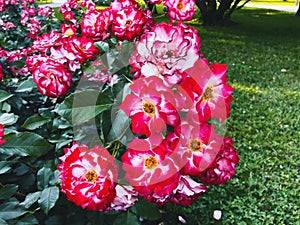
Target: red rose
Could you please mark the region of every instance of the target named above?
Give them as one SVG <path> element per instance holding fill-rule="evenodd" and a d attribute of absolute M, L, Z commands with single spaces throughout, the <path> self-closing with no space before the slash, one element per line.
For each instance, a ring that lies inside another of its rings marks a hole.
<path fill-rule="evenodd" d="M 88 38 L 84 36 L 80 37 L 73 36 L 68 38 L 63 39 L 64 48 L 70 53 L 71 53 L 76 57 L 74 58 L 80 62 L 84 62 L 88 60 L 93 60 L 95 54 L 99 53 L 99 50 L 95 47 L 94 42 L 91 38 Z"/>
<path fill-rule="evenodd" d="M 174 95 L 171 89 L 164 84 L 160 78 L 155 76 L 151 76 L 146 78 L 135 80 L 134 81 L 130 88 L 134 93 L 127 95 L 120 107 L 126 114 L 132 118 L 132 131 L 138 134 L 143 134 L 148 137 L 152 134 L 162 132 L 166 128 L 166 124 L 173 126 L 179 123 L 179 115 L 175 107 Z"/>
<path fill-rule="evenodd" d="M 33 58 L 33 60 L 27 60 L 27 65 L 29 69 L 32 73 L 34 81 L 37 85 L 39 91 L 44 95 L 54 98 L 64 95 L 72 85 L 72 75 L 64 66 L 64 65 L 50 58 L 41 58 L 41 60 L 37 59 L 38 58 Z M 29 64 L 33 62 L 33 65 Z"/>
<path fill-rule="evenodd" d="M 96 146 L 91 149 L 84 145 L 79 145 L 75 142 L 72 147 L 64 149 L 65 155 L 59 158 L 63 162 L 57 167 L 60 172 L 59 178 L 62 180 L 61 191 L 67 195 L 68 200 L 73 202 L 77 205 L 90 210 L 107 211 L 111 203 L 114 202 L 116 195 L 116 182 L 118 178 L 118 168 L 114 163 L 114 159 L 104 147 Z"/>
<path fill-rule="evenodd" d="M 143 32 L 144 30 L 144 26 L 145 26 L 147 22 L 147 18 L 144 12 L 147 12 L 139 9 L 134 8 L 134 7 L 129 6 L 125 8 L 122 8 L 118 11 L 114 11 L 113 14 L 113 19 L 112 26 L 111 28 L 113 33 L 118 39 L 122 41 L 127 40 L 131 41 L 136 37 L 140 36 Z"/>
<path fill-rule="evenodd" d="M 125 172 L 125 178 L 135 189 L 138 193 L 149 201 L 152 201 L 149 197 L 153 195 L 158 198 L 162 198 L 169 195 L 172 191 L 176 189 L 180 178 L 179 169 L 174 161 L 170 156 L 171 152 L 168 152 L 163 144 L 158 145 L 153 142 L 157 142 L 150 139 L 139 139 L 135 138 L 132 142 L 128 144 L 128 150 L 122 157 L 123 165 L 123 169 Z"/>
<path fill-rule="evenodd" d="M 224 138 L 222 148 L 216 159 L 214 164 L 209 168 L 201 174 L 200 179 L 205 182 L 209 184 L 213 184 L 215 185 L 220 184 L 224 185 L 228 180 L 232 179 L 232 178 L 235 173 L 235 169 L 237 164 L 239 160 L 238 153 L 233 146 L 232 138 L 228 137 Z"/>
<path fill-rule="evenodd" d="M 110 9 L 106 9 L 102 10 L 96 10 L 85 13 L 82 20 L 81 26 L 81 30 L 82 34 L 88 37 L 90 37 L 96 40 L 103 40 L 101 41 L 108 39 L 110 36 L 110 32 L 109 28 L 111 21 L 110 17 L 111 15 Z"/>

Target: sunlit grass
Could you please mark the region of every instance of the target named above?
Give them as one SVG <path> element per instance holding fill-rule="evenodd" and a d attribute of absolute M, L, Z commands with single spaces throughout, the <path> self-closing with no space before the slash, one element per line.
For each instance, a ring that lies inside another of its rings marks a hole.
<path fill-rule="evenodd" d="M 230 27 L 209 27 L 195 26 L 199 31 L 202 44 L 201 52 L 211 61 L 228 64 L 228 72 L 229 82 L 235 89 L 232 106 L 231 117 L 227 123 L 227 134 L 233 137 L 236 147 L 240 154 L 240 160 L 235 178 L 224 186 L 213 187 L 198 201 L 188 208 L 177 208 L 179 214 L 184 215 L 189 224 L 239 224 L 243 225 L 252 224 L 258 225 L 286 224 L 295 225 L 300 224 L 300 188 L 298 184 L 300 180 L 300 64 L 300 19 L 290 14 L 269 10 L 245 9 L 234 13 L 232 19 L 238 24 Z M 222 219 L 218 222 L 212 218 L 213 211 L 221 209 L 223 213 Z"/>

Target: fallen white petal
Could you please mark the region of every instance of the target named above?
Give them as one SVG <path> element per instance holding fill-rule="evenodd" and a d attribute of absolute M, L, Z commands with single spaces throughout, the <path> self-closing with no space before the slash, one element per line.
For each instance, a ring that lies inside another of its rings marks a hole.
<path fill-rule="evenodd" d="M 213 218 L 216 220 L 220 220 L 222 216 L 222 211 L 220 210 L 215 210 L 213 214 Z"/>

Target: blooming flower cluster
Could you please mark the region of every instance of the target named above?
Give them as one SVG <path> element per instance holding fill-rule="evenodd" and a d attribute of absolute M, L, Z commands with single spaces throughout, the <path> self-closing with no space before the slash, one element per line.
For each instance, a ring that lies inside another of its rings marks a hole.
<path fill-rule="evenodd" d="M 16 0 L 2 0 L 0 3 L 0 12 L 4 12 L 6 11 L 8 6 L 13 5 L 17 5 L 20 3 Z"/>
<path fill-rule="evenodd" d="M 137 202 L 139 196 L 159 206 L 170 202 L 187 206 L 196 200 L 209 188 L 205 185 L 224 184 L 233 177 L 239 159 L 231 138 L 219 134 L 211 121 L 216 120 L 222 124 L 230 115 L 230 106 L 232 99 L 233 88 L 227 83 L 226 65 L 209 63 L 199 51 L 201 44 L 197 31 L 182 22 L 193 19 L 195 2 L 186 0 L 166 0 L 163 4 L 168 8 L 167 13 L 172 23 L 156 23 L 148 9 L 142 9 L 135 0 L 115 0 L 107 9 L 99 9 L 92 0 L 69 0 L 58 9 L 64 19 L 59 29 L 38 35 L 40 26 L 34 17 L 37 12 L 40 16 L 52 17 L 53 12 L 49 7 L 37 10 L 29 6 L 21 14 L 22 23 L 30 28 L 30 34 L 34 41 L 32 46 L 14 52 L 0 51 L 0 55 L 10 62 L 26 58 L 26 66 L 18 74 L 31 74 L 40 93 L 54 99 L 68 94 L 76 77 L 103 84 L 109 89 L 122 79 L 111 66 L 116 61 L 126 67 L 125 81 L 130 84 L 130 94 L 124 97 L 119 107 L 120 111 L 126 114 L 124 120 L 129 120 L 134 138 L 127 140 L 125 148 L 117 147 L 111 148 L 111 143 L 120 142 L 120 137 L 107 144 L 107 148 L 97 145 L 92 147 L 74 142 L 72 146 L 65 149 L 58 168 L 60 172 L 61 190 L 66 195 L 68 200 L 88 210 L 106 211 L 115 210 L 124 211 Z M 120 55 L 124 53 L 122 49 L 123 43 L 134 42 L 135 48 L 126 63 Z M 99 57 L 104 51 L 100 46 L 115 47 L 114 51 L 106 52 L 109 57 Z M 151 0 L 152 4 L 160 4 L 162 0 Z M 0 66 L 0 78 L 4 75 Z M 0 125 L 0 137 L 4 133 Z"/>
<path fill-rule="evenodd" d="M 53 30 L 36 38 L 30 51 L 36 53 L 32 56 L 27 56 L 26 63 L 28 69 L 32 74 L 40 92 L 45 95 L 55 98 L 66 94 L 68 89 L 72 86 L 72 72 L 78 71 L 83 63 L 95 60 L 95 55 L 99 54 L 99 50 L 95 46 L 95 41 L 105 41 L 113 35 L 121 41 L 131 41 L 138 37 L 148 29 L 154 22 L 149 11 L 140 8 L 135 1 L 115 1 L 109 8 L 100 10 L 96 8 L 95 3 L 91 1 L 82 1 L 80 5 L 87 8 L 83 14 L 81 24 L 78 24 L 74 14 L 80 10 L 77 1 L 72 0 L 67 2 L 61 6 L 60 11 L 64 16 L 64 19 L 69 23 L 63 23 L 60 28 L 60 32 L 54 31 Z M 112 85 L 118 81 L 117 75 L 108 75 L 107 68 L 101 66 L 101 69 L 92 74 L 83 74 L 82 77 L 93 81 L 99 81 L 103 83 L 109 83 Z M 79 34 L 76 33 L 79 27 L 81 28 Z"/>
<path fill-rule="evenodd" d="M 238 155 L 234 148 L 231 138 L 218 135 L 213 125 L 208 122 L 213 118 L 224 122 L 230 115 L 231 94 L 234 90 L 227 84 L 226 71 L 226 65 L 210 64 L 202 56 L 199 51 L 201 45 L 197 31 L 181 22 L 176 25 L 164 23 L 154 25 L 150 30 L 144 29 L 147 20 L 145 11 L 139 9 L 131 0 L 114 1 L 108 10 L 91 10 L 84 15 L 81 26 L 83 33 L 94 40 L 104 40 L 112 34 L 120 40 L 135 40 L 136 48 L 129 61 L 135 77 L 130 86 L 131 94 L 127 95 L 120 107 L 131 119 L 131 130 L 137 136 L 128 144 L 128 148 L 121 158 L 123 167 L 118 170 L 123 170 L 125 174 L 124 179 L 131 185 L 122 188 L 125 198 L 119 198 L 119 205 L 122 201 L 123 206 L 118 206 L 122 211 L 135 203 L 137 194 L 143 197 L 148 201 L 160 205 L 171 202 L 188 206 L 208 189 L 205 185 L 194 180 L 195 176 L 207 184 L 224 184 L 233 177 L 238 159 Z M 76 191 L 78 186 L 71 179 L 79 179 L 83 185 L 93 186 L 101 174 L 101 163 L 89 163 L 89 169 L 83 170 L 76 168 L 82 172 L 75 175 L 75 178 L 63 176 L 70 166 L 65 167 L 68 158 L 78 159 L 75 152 L 67 149 L 68 153 L 60 159 L 64 162 L 58 167 L 62 172 L 61 178 L 63 182 L 62 190 L 68 195 L 69 199 L 86 208 L 86 204 L 77 203 L 76 195 L 70 195 L 67 191 Z M 106 192 L 96 201 L 94 196 L 96 190 L 85 188 L 85 200 L 89 202 L 91 208 L 95 207 L 94 202 L 106 201 L 107 208 L 102 208 L 101 202 L 98 210 L 108 210 L 112 208 L 112 203 L 114 198 L 106 199 L 106 194 L 112 194 L 118 198 L 118 189 L 116 184 L 105 191 L 106 179 L 99 184 L 97 190 Z M 170 8 L 175 4 L 177 8 L 169 13 L 177 16 L 179 11 L 185 7 L 191 7 L 189 1 L 166 1 Z M 108 158 L 106 149 L 102 149 L 97 152 L 103 158 Z M 98 156 L 90 157 L 82 153 L 85 160 L 96 160 Z M 115 174 L 110 179 L 110 184 L 118 182 Z M 84 148 L 75 144 L 71 149 Z M 173 16 L 175 20 L 184 20 L 181 14 L 181 18 Z M 91 152 L 95 152 L 99 147 L 95 146 Z M 113 18 L 110 25 L 105 22 Z M 111 158 L 111 169 L 115 167 Z M 79 162 L 78 167 L 83 165 Z M 89 178 L 92 173 L 93 179 Z M 111 33 L 109 29 L 111 24 Z"/>
<path fill-rule="evenodd" d="M 67 91 L 72 85 L 72 73 L 80 68 L 80 64 L 88 60 L 93 60 L 95 54 L 99 53 L 99 50 L 95 47 L 93 39 L 85 36 L 77 36 L 73 35 L 69 36 L 63 36 L 63 34 L 52 30 L 49 34 L 44 34 L 34 42 L 33 49 L 39 52 L 39 54 L 27 57 L 26 63 L 29 70 L 32 74 L 40 92 L 43 94 L 54 98 L 60 96 L 65 95 Z"/>
<path fill-rule="evenodd" d="M 46 18 L 50 18 L 53 16 L 54 12 L 52 8 L 48 6 L 49 7 L 38 7 L 34 4 L 34 0 L 21 0 L 23 1 L 15 0 L 6 0 L 4 1 L 0 1 L 0 12 L 5 13 L 6 11 L 9 13 L 18 11 L 18 7 L 22 8 L 21 9 L 20 20 L 20 24 L 15 21 L 10 21 L 11 17 L 9 16 L 4 16 L 0 17 L 0 30 L 2 29 L 5 31 L 14 28 L 18 27 L 20 25 L 29 31 L 27 38 L 35 39 L 41 31 L 42 27 L 41 23 L 37 17 L 38 16 Z"/>
<path fill-rule="evenodd" d="M 128 95 L 120 107 L 131 119 L 131 125 L 133 133 L 146 136 L 142 139 L 137 138 L 128 144 L 128 150 L 122 157 L 125 178 L 144 198 L 159 205 L 169 202 L 181 203 L 177 198 L 178 187 L 185 185 L 179 196 L 186 199 L 182 204 L 190 204 L 208 189 L 201 183 L 196 184 L 192 177 L 196 177 L 208 184 L 223 184 L 233 176 L 238 159 L 237 153 L 230 138 L 225 138 L 217 134 L 213 126 L 207 122 L 213 118 L 223 121 L 229 116 L 232 89 L 226 82 L 226 66 L 215 64 L 209 67 L 206 60 L 198 59 L 192 67 L 184 71 L 184 76 L 180 76 L 180 79 L 172 79 L 173 76 L 179 77 L 176 71 L 168 76 L 163 76 L 159 72 L 150 76 L 143 76 L 133 82 L 131 86 L 132 94 Z M 145 55 L 149 55 L 153 52 L 151 48 L 142 50 Z M 161 40 L 157 39 L 153 43 L 144 44 L 151 47 Z M 178 82 L 170 87 L 170 80 Z M 167 49 L 164 55 L 168 56 Z"/>
<path fill-rule="evenodd" d="M 0 32 L 2 33 L 1 40 L 0 57 L 5 59 L 4 62 L 8 65 L 4 65 L 9 69 L 9 73 L 5 75 L 24 76 L 28 75 L 28 69 L 26 66 L 22 66 L 25 60 L 23 60 L 35 50 L 31 46 L 33 41 L 37 39 L 42 32 L 49 29 L 53 29 L 56 25 L 56 19 L 54 19 L 54 10 L 50 7 L 39 6 L 32 0 L 7 0 L 3 1 L 0 1 Z M 18 61 L 22 63 L 12 63 Z"/>

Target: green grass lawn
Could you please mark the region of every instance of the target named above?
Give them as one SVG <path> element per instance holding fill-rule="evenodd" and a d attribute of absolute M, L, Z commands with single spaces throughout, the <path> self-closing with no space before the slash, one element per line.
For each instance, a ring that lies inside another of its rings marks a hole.
<path fill-rule="evenodd" d="M 233 137 L 237 149 L 240 155 L 240 159 L 234 179 L 224 186 L 211 187 L 205 195 L 189 207 L 185 208 L 176 207 L 174 215 L 181 214 L 191 225 L 222 224 L 254 225 L 261 224 L 288 224 L 295 225 L 300 224 L 300 73 L 300 19 L 289 14 L 267 10 L 256 10 L 244 9 L 233 14 L 233 20 L 239 24 L 229 27 L 196 27 L 199 31 L 203 46 L 201 50 L 209 60 L 228 64 L 228 72 L 229 82 L 235 89 L 231 117 L 227 123 L 227 134 Z M 212 218 L 213 211 L 221 209 L 223 213 L 221 220 L 217 221 Z"/>

